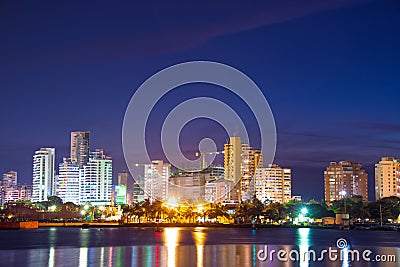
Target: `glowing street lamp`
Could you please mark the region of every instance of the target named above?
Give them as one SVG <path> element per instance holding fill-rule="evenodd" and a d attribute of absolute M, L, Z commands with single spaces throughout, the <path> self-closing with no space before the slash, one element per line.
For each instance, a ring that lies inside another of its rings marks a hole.
<path fill-rule="evenodd" d="M 305 216 L 306 216 L 307 212 L 308 214 L 308 209 L 305 207 L 304 206 L 301 210 L 302 215 Z"/>
<path fill-rule="evenodd" d="M 306 214 L 307 216 L 308 210 L 306 207 L 302 207 L 300 210 L 300 212 L 296 219 L 297 222 L 302 223 L 307 222 L 308 220 Z"/>

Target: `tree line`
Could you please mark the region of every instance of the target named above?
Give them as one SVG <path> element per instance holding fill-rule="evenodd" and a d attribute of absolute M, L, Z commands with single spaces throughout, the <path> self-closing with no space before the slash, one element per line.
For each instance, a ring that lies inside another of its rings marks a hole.
<path fill-rule="evenodd" d="M 397 219 L 400 213 L 400 199 L 397 197 L 389 197 L 373 202 L 364 201 L 361 196 L 353 196 L 347 198 L 335 201 L 329 206 L 322 201 L 311 200 L 307 202 L 293 201 L 286 203 L 269 202 L 263 203 L 259 200 L 255 198 L 251 201 L 245 201 L 235 206 L 218 203 L 199 206 L 189 204 L 170 207 L 160 201 L 155 201 L 152 203 L 148 200 L 123 206 L 123 217 L 126 222 L 137 222 L 135 223 L 161 221 L 171 223 L 193 223 L 204 220 L 219 223 L 273 223 L 292 222 L 294 218 L 299 217 L 304 209 L 307 211 L 305 215 L 311 219 L 319 219 L 325 217 L 334 217 L 338 213 L 348 213 L 351 221 L 363 221 L 367 220 L 378 221 L 382 218 L 383 222 L 385 222 Z"/>

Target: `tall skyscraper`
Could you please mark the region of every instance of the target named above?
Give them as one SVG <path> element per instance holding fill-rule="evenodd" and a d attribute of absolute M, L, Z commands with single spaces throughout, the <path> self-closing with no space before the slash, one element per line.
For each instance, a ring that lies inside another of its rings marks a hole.
<path fill-rule="evenodd" d="M 247 144 L 242 144 L 242 169 L 241 167 L 242 172 L 241 181 L 241 200 L 244 201 L 248 200 L 252 200 L 255 195 L 255 171 L 258 166 L 260 162 L 262 166 L 262 158 L 261 151 L 252 149 L 252 147 Z"/>
<path fill-rule="evenodd" d="M 79 167 L 76 159 L 67 158 L 63 158 L 63 162 L 59 164 L 59 173 L 57 181 L 57 196 L 61 198 L 64 203 L 69 202 L 76 203 L 74 204 L 79 204 Z"/>
<path fill-rule="evenodd" d="M 375 164 L 375 192 L 376 200 L 386 197 L 395 196 L 400 197 L 400 160 L 392 157 L 382 157 L 379 163 Z"/>
<path fill-rule="evenodd" d="M 74 132 L 71 132 L 70 154 L 70 158 L 76 160 L 78 164 L 79 168 L 81 168 L 88 162 L 90 153 L 89 140 L 90 132 L 88 131 L 84 132 L 78 131 Z"/>
<path fill-rule="evenodd" d="M 350 197 L 356 195 L 362 196 L 364 200 L 368 200 L 368 175 L 364 169 L 363 169 L 361 164 L 356 163 L 349 161 L 342 161 L 338 163 L 332 161 L 324 173 L 325 203 L 330 204 L 333 200 L 338 200 L 346 197 Z"/>
<path fill-rule="evenodd" d="M 241 143 L 240 137 L 230 137 L 230 143 L 224 145 L 224 160 L 225 180 L 231 181 L 235 184 L 230 194 L 231 200 L 243 200 L 241 201 L 251 200 L 255 195 L 255 181 L 254 177 L 256 168 L 261 167 L 262 159 L 262 155 L 260 150 L 255 150 L 248 144 Z"/>
<path fill-rule="evenodd" d="M 111 204 L 112 184 L 112 161 L 111 157 L 107 156 L 103 150 L 96 150 L 90 154 L 89 162 L 80 169 L 79 178 L 80 195 L 79 196 L 80 200 L 80 204 L 89 203 L 93 205 L 107 205 Z"/>
<path fill-rule="evenodd" d="M 55 195 L 55 182 L 54 177 L 55 155 L 55 148 L 41 148 L 34 153 L 33 160 L 33 169 L 32 192 L 32 202 L 46 201 L 49 196 Z"/>
<path fill-rule="evenodd" d="M 170 171 L 170 164 L 165 163 L 161 160 L 155 160 L 150 164 L 145 164 L 144 169 L 144 198 L 149 199 L 151 203 L 156 200 L 160 200 L 162 201 L 168 199 L 168 192 L 169 188 L 168 187 L 169 183 Z"/>
<path fill-rule="evenodd" d="M 257 168 L 255 172 L 255 184 L 256 198 L 263 202 L 270 201 L 274 202 L 285 203 L 289 202 L 292 198 L 291 191 L 291 169 L 287 168 L 282 168 L 275 164 L 271 164 L 270 166 L 265 168 L 263 167 Z"/>
<path fill-rule="evenodd" d="M 234 185 L 230 192 L 230 196 L 231 200 L 241 200 L 241 192 L 242 160 L 242 145 L 240 137 L 230 137 L 230 143 L 224 145 L 224 162 L 225 180 L 231 181 Z"/>

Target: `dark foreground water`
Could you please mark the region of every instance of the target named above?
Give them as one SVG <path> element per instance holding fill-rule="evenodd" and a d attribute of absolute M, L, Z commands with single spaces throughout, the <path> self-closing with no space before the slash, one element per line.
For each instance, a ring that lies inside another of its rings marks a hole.
<path fill-rule="evenodd" d="M 0 266 L 161 266 L 215 266 L 219 267 L 248 266 L 400 266 L 400 233 L 396 232 L 372 231 L 346 231 L 302 228 L 298 229 L 261 229 L 257 230 L 233 228 L 165 228 L 160 232 L 155 232 L 153 228 L 93 228 L 89 229 L 71 228 L 42 228 L 35 230 L 0 230 Z"/>

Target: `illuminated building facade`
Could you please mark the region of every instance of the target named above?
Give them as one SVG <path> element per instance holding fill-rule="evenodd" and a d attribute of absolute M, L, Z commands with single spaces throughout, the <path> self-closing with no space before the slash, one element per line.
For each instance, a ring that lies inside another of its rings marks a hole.
<path fill-rule="evenodd" d="M 88 162 L 90 153 L 89 141 L 90 137 L 90 132 L 74 131 L 76 132 L 71 132 L 70 153 L 70 158 L 76 160 L 78 164 L 79 168 L 81 168 Z"/>
<path fill-rule="evenodd" d="M 285 203 L 289 202 L 292 198 L 291 191 L 291 169 L 287 168 L 282 168 L 275 164 L 272 164 L 268 167 L 264 168 L 257 168 L 255 172 L 255 184 L 256 198 L 264 203 L 269 201 L 274 202 Z"/>
<path fill-rule="evenodd" d="M 233 182 L 231 181 L 226 180 L 222 178 L 207 182 L 205 185 L 205 202 L 212 203 L 221 203 L 226 200 L 230 199 L 229 195 L 232 187 L 233 187 Z"/>
<path fill-rule="evenodd" d="M 59 172 L 57 182 L 57 196 L 61 198 L 64 203 L 71 202 L 76 204 L 80 204 L 79 197 L 80 186 L 79 183 L 79 168 L 78 163 L 76 159 L 67 158 L 63 158 L 63 162 L 59 164 Z"/>
<path fill-rule="evenodd" d="M 363 169 L 361 164 L 348 161 L 341 161 L 339 162 L 330 162 L 330 164 L 324 172 L 325 203 L 330 204 L 333 200 L 338 200 L 346 197 L 350 197 L 356 195 L 361 195 L 366 202 L 368 199 L 368 175 L 364 169 Z"/>
<path fill-rule="evenodd" d="M 224 145 L 224 162 L 225 180 L 231 181 L 234 185 L 230 193 L 230 200 L 237 200 L 241 199 L 241 182 L 240 184 L 242 173 L 242 145 L 240 137 L 230 137 L 230 143 Z"/>
<path fill-rule="evenodd" d="M 37 151 L 36 151 L 33 157 L 33 168 L 32 191 L 32 202 L 36 202 L 47 201 L 48 197 L 55 195 L 55 181 L 54 177 L 55 155 L 55 148 L 41 148 Z"/>
<path fill-rule="evenodd" d="M 376 200 L 386 197 L 395 196 L 400 197 L 400 160 L 392 157 L 382 157 L 379 163 L 375 164 L 375 194 Z"/>
<path fill-rule="evenodd" d="M 161 160 L 155 160 L 150 164 L 144 164 L 144 199 L 148 199 L 153 203 L 156 199 L 163 201 L 168 199 L 169 182 L 170 174 L 170 164 L 165 163 Z"/>
<path fill-rule="evenodd" d="M 112 158 L 105 154 L 104 150 L 96 150 L 90 153 L 89 162 L 80 169 L 79 178 L 79 182 L 80 194 L 79 196 L 81 204 L 88 203 L 99 206 L 100 205 L 111 205 L 112 183 Z"/>
<path fill-rule="evenodd" d="M 240 137 L 230 137 L 230 143 L 224 145 L 224 160 L 225 180 L 231 181 L 235 184 L 230 193 L 231 200 L 243 200 L 241 201 L 251 200 L 255 195 L 255 181 L 254 177 L 256 168 L 262 166 L 262 155 L 260 150 L 254 150 L 250 145 L 242 143 Z"/>

